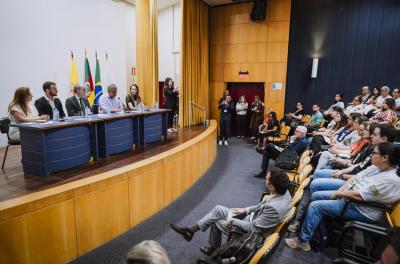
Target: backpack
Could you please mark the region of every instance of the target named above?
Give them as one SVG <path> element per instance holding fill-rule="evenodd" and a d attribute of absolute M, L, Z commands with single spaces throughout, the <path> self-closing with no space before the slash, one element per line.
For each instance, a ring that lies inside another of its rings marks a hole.
<path fill-rule="evenodd" d="M 243 234 L 236 238 L 232 238 L 223 245 L 213 252 L 213 254 L 209 257 L 216 263 L 234 263 L 241 264 L 248 263 L 253 256 L 256 252 L 262 245 L 264 238 L 261 234 L 253 232 L 250 232 Z"/>
<path fill-rule="evenodd" d="M 314 234 L 309 243 L 314 252 L 320 252 L 332 244 L 331 241 L 332 235 L 329 230 L 324 220 L 322 220 L 320 224 L 318 226 Z"/>
<path fill-rule="evenodd" d="M 285 170 L 291 170 L 295 169 L 296 166 L 296 162 L 298 158 L 298 155 L 296 151 L 292 149 L 288 148 L 286 148 L 281 152 L 275 161 L 275 166 Z"/>

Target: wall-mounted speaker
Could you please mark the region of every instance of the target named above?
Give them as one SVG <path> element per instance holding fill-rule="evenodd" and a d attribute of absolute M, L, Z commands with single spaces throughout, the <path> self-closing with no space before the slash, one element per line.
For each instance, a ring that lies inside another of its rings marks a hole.
<path fill-rule="evenodd" d="M 267 6 L 267 0 L 254 0 L 253 6 L 250 15 L 251 21 L 260 21 L 265 20 L 266 16 Z"/>

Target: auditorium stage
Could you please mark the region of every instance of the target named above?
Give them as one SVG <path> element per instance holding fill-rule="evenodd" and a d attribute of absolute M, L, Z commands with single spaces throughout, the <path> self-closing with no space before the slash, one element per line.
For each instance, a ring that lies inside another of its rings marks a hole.
<path fill-rule="evenodd" d="M 113 169 L 117 168 L 143 160 L 171 149 L 184 143 L 197 136 L 207 129 L 203 126 L 193 126 L 190 128 L 180 128 L 177 133 L 169 134 L 166 140 L 147 144 L 143 147 L 139 148 L 134 151 L 125 152 L 113 155 L 104 159 L 93 162 L 71 169 L 50 174 L 48 177 L 42 177 L 29 175 L 25 175 L 22 168 L 21 157 L 21 151 L 20 146 L 11 146 L 8 153 L 4 172 L 0 172 L 0 202 L 50 188 L 109 171 Z M 0 149 L 0 158 L 4 158 L 5 147 Z"/>
<path fill-rule="evenodd" d="M 178 134 L 170 135 L 165 141 L 149 144 L 134 152 L 122 153 L 69 170 L 51 175 L 47 178 L 24 175 L 20 163 L 21 157 L 17 147 L 12 149 L 6 164 L 6 175 L 0 175 L 0 263 L 67 263 L 112 239 L 134 227 L 167 206 L 185 192 L 205 173 L 215 160 L 217 147 L 217 122 L 211 119 L 209 128 L 196 126 L 179 130 Z"/>

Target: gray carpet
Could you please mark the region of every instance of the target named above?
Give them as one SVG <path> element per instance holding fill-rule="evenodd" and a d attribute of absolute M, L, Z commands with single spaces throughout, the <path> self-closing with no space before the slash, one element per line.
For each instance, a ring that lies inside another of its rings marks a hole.
<path fill-rule="evenodd" d="M 231 139 L 229 146 L 218 146 L 217 159 L 207 172 L 192 188 L 170 205 L 143 223 L 96 249 L 80 257 L 71 263 L 94 263 L 98 264 L 105 263 L 123 263 L 127 253 L 132 246 L 144 240 L 155 240 L 161 243 L 168 253 L 172 263 L 177 264 L 184 264 L 195 263 L 196 259 L 202 256 L 198 247 L 207 244 L 208 232 L 197 232 L 190 243 L 180 237 L 169 228 L 168 223 L 176 223 L 180 225 L 190 225 L 200 218 L 216 205 L 220 204 L 229 207 L 243 207 L 257 203 L 261 194 L 265 189 L 263 180 L 251 176 L 258 172 L 262 156 L 254 151 L 253 146 L 241 140 Z M 307 253 L 292 250 L 284 246 L 282 240 L 269 263 L 331 263 L 330 259 L 323 254 Z"/>

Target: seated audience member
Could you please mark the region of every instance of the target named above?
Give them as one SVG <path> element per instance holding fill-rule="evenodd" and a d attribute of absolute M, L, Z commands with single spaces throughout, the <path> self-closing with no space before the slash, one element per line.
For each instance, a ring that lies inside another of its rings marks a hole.
<path fill-rule="evenodd" d="M 311 118 L 308 123 L 305 123 L 304 126 L 307 127 L 308 131 L 306 132 L 310 133 L 313 131 L 318 130 L 320 127 L 323 117 L 322 113 L 320 112 L 320 108 L 318 104 L 314 104 L 312 107 L 312 112 Z"/>
<path fill-rule="evenodd" d="M 242 95 L 239 100 L 236 104 L 236 118 L 237 138 L 245 138 L 247 134 L 247 116 L 248 104 L 244 95 Z"/>
<path fill-rule="evenodd" d="M 368 103 L 367 102 L 370 97 L 370 93 L 369 86 L 363 86 L 361 90 L 361 98 L 362 104 Z"/>
<path fill-rule="evenodd" d="M 257 147 L 264 149 L 265 147 L 265 143 L 268 137 L 273 135 L 279 133 L 280 125 L 275 112 L 270 112 L 267 116 L 266 120 L 264 120 L 264 122 L 259 128 L 258 138 Z"/>
<path fill-rule="evenodd" d="M 344 110 L 345 114 L 348 115 L 352 113 L 358 113 L 362 115 L 364 112 L 364 108 L 362 104 L 362 101 L 361 96 L 355 96 L 353 99 L 352 103 Z"/>
<path fill-rule="evenodd" d="M 323 115 L 329 117 L 334 107 L 338 107 L 342 109 L 342 111 L 345 107 L 343 100 L 343 95 L 340 93 L 336 93 L 335 97 L 334 104 L 330 106 L 327 110 L 323 112 Z"/>
<path fill-rule="evenodd" d="M 258 174 L 254 175 L 254 177 L 261 178 L 265 177 L 269 166 L 270 159 L 275 160 L 284 149 L 275 145 L 272 143 L 268 143 L 264 151 L 262 152 L 260 151 L 263 155 L 261 170 Z M 295 131 L 294 135 L 290 137 L 289 144 L 287 148 L 291 149 L 297 152 L 298 155 L 301 155 L 308 146 L 306 138 L 307 128 L 303 126 L 298 126 Z"/>
<path fill-rule="evenodd" d="M 366 147 L 368 147 L 370 139 L 369 127 L 369 123 L 368 122 L 364 122 L 359 125 L 359 127 L 357 131 L 359 139 L 357 141 L 350 145 L 350 148 L 345 150 L 343 149 L 339 151 L 333 150 L 335 149 L 329 150 L 333 153 L 335 153 L 335 157 L 332 158 L 331 161 L 332 162 L 338 166 L 344 166 L 346 162 L 347 163 L 349 159 L 352 160 Z"/>
<path fill-rule="evenodd" d="M 146 240 L 136 245 L 131 249 L 129 251 L 126 258 L 126 264 L 170 264 L 170 261 L 166 252 L 162 246 L 158 242 L 151 240 Z"/>
<path fill-rule="evenodd" d="M 365 169 L 371 165 L 371 155 L 374 149 L 378 144 L 385 143 L 393 143 L 396 135 L 396 130 L 392 127 L 386 124 L 371 124 L 369 132 L 370 136 L 371 143 L 369 147 L 363 151 L 358 154 L 352 161 L 349 160 L 341 164 L 347 168 L 337 170 L 339 169 L 330 169 L 326 168 L 324 169 L 316 170 L 312 176 L 314 180 L 313 182 L 320 178 L 339 178 L 347 180 L 354 175 Z"/>
<path fill-rule="evenodd" d="M 339 107 L 333 107 L 333 108 L 330 115 L 330 122 L 326 125 L 326 129 L 325 127 L 320 127 L 322 128 L 318 129 L 318 132 L 325 132 L 327 130 L 331 129 L 336 126 L 335 118 L 337 115 L 343 112 L 343 109 Z"/>
<path fill-rule="evenodd" d="M 100 109 L 101 110 L 106 113 L 112 113 L 121 112 L 125 109 L 122 102 L 119 98 L 115 97 L 117 96 L 117 88 L 115 84 L 109 84 L 107 88 L 107 95 L 103 94 L 99 99 L 99 103 Z"/>
<path fill-rule="evenodd" d="M 15 90 L 14 97 L 12 101 L 8 106 L 9 118 L 12 123 L 21 123 L 30 122 L 38 120 L 46 120 L 49 118 L 47 115 L 37 116 L 34 115 L 31 110 L 30 103 L 32 100 L 32 95 L 28 87 L 20 87 Z M 9 129 L 9 135 L 10 139 L 16 141 L 20 140 L 19 128 L 10 126 Z"/>
<path fill-rule="evenodd" d="M 387 86 L 382 86 L 380 90 L 380 97 L 379 95 L 376 99 L 376 106 L 378 109 L 382 109 L 385 103 L 385 100 L 389 98 L 393 98 L 390 95 L 390 88 Z"/>
<path fill-rule="evenodd" d="M 300 122 L 305 114 L 303 107 L 303 103 L 299 101 L 296 104 L 296 108 L 295 112 L 291 113 L 286 113 L 284 118 L 280 121 L 285 123 L 285 125 L 291 125 L 292 121 L 293 122 L 297 123 Z"/>
<path fill-rule="evenodd" d="M 399 264 L 400 262 L 400 228 L 394 228 L 388 231 L 388 240 L 389 240 L 387 245 L 384 249 L 380 257 L 380 260 L 375 263 L 378 264 Z"/>
<path fill-rule="evenodd" d="M 341 216 L 343 210 L 348 200 L 353 200 L 357 202 L 370 202 L 379 203 L 389 207 L 400 200 L 400 192 L 398 191 L 400 187 L 400 172 L 398 167 L 400 160 L 400 149 L 395 148 L 393 144 L 389 143 L 382 143 L 375 147 L 372 157 L 372 163 L 376 169 L 377 173 L 360 173 L 351 178 L 336 191 L 328 192 L 324 192 L 318 195 L 313 194 L 314 198 L 308 207 L 306 216 L 301 225 L 299 236 L 291 238 L 285 239 L 285 244 L 292 248 L 307 251 L 311 249 L 309 243 L 322 219 L 325 217 L 334 217 Z M 382 212 L 378 209 L 366 205 L 350 203 L 343 214 L 344 218 L 365 222 L 376 222 L 381 218 Z"/>
<path fill-rule="evenodd" d="M 374 122 L 390 124 L 393 124 L 396 119 L 397 121 L 397 114 L 395 111 L 396 103 L 395 105 L 395 100 L 392 98 L 386 98 L 384 102 L 383 107 L 381 112 L 379 112 L 370 119 L 370 121 Z"/>
<path fill-rule="evenodd" d="M 308 138 L 308 142 L 310 142 L 310 147 L 314 154 L 315 155 L 316 155 L 321 152 L 322 149 L 322 145 L 329 145 L 331 140 L 335 137 L 339 137 L 344 133 L 347 131 L 342 129 L 348 126 L 348 117 L 342 112 L 335 116 L 333 120 L 335 121 L 335 126 L 322 132 L 318 131 L 315 131 L 312 133 L 314 137 Z"/>
<path fill-rule="evenodd" d="M 255 96 L 254 101 L 251 105 L 250 108 L 252 114 L 250 122 L 251 136 L 250 141 L 256 140 L 256 136 L 258 131 L 258 127 L 262 124 L 264 117 L 264 103 L 262 102 L 261 101 L 259 96 Z"/>
<path fill-rule="evenodd" d="M 230 123 L 235 107 L 232 101 L 232 99 L 230 95 L 226 95 L 228 96 L 225 96 L 225 100 L 221 102 L 220 106 L 218 107 L 220 110 L 220 130 L 219 141 L 219 145 L 223 145 L 221 144 L 224 143 L 224 145 L 228 145 L 228 141 L 227 140 L 230 136 Z"/>
<path fill-rule="evenodd" d="M 380 90 L 378 87 L 374 87 L 376 88 L 373 88 L 373 93 L 372 95 L 364 105 L 364 115 L 368 117 L 369 118 L 373 116 L 376 111 L 378 111 L 378 109 L 376 106 L 376 100 L 380 95 Z"/>
<path fill-rule="evenodd" d="M 328 164 L 331 160 L 336 154 L 342 154 L 350 151 L 352 145 L 356 143 L 360 138 L 358 134 L 358 130 L 361 123 L 362 122 L 361 115 L 357 113 L 352 113 L 348 119 L 348 125 L 342 128 L 340 132 L 337 133 L 336 137 L 331 138 L 329 145 L 330 145 L 328 150 L 322 152 L 317 165 L 316 170 L 320 169 Z"/>
<path fill-rule="evenodd" d="M 73 89 L 74 95 L 66 99 L 65 106 L 69 117 L 70 116 L 76 116 L 88 114 L 91 114 L 91 109 L 90 105 L 88 101 L 85 97 L 86 88 L 82 86 L 79 84 L 75 85 L 74 85 Z M 88 110 L 88 113 L 86 113 L 86 110 Z"/>
<path fill-rule="evenodd" d="M 395 88 L 392 93 L 393 99 L 395 100 L 396 108 L 395 106 L 396 112 L 398 117 L 400 117 L 400 93 L 399 88 Z"/>
<path fill-rule="evenodd" d="M 256 205 L 244 208 L 229 208 L 219 205 L 215 206 L 212 210 L 201 219 L 192 225 L 187 227 L 180 227 L 171 223 L 172 229 L 179 234 L 182 235 L 185 240 L 190 241 L 195 233 L 200 230 L 203 232 L 211 227 L 209 239 L 209 247 L 201 247 L 201 251 L 209 255 L 217 248 L 221 246 L 221 237 L 222 233 L 227 234 L 234 228 L 241 233 L 254 232 L 266 235 L 273 230 L 274 227 L 282 221 L 291 209 L 291 196 L 288 190 L 289 184 L 289 179 L 286 173 L 279 169 L 274 169 L 269 172 L 265 178 L 265 184 L 271 193 L 268 199 Z M 234 217 L 241 214 L 248 215 L 242 220 Z"/>
<path fill-rule="evenodd" d="M 65 115 L 61 101 L 57 98 L 55 98 L 57 95 L 58 91 L 55 83 L 53 82 L 46 82 L 43 84 L 43 88 L 45 95 L 38 99 L 34 103 L 39 115 L 46 115 L 50 117 L 50 119 L 54 119 L 54 112 L 58 113 L 58 117 L 64 119 Z"/>
<path fill-rule="evenodd" d="M 134 84 L 132 84 L 129 89 L 129 93 L 127 94 L 125 99 L 127 108 L 130 110 L 136 110 L 142 106 L 143 106 L 142 101 L 141 103 L 141 98 L 139 94 L 139 89 L 138 85 Z"/>

